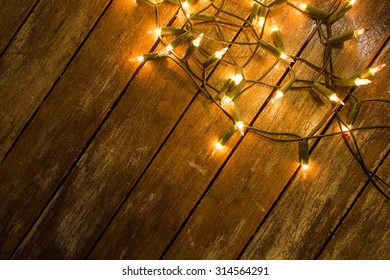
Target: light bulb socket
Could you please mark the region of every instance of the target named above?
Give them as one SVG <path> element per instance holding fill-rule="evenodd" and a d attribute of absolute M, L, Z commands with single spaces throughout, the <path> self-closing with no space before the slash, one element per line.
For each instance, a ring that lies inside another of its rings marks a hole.
<path fill-rule="evenodd" d="M 335 80 L 335 85 L 341 87 L 354 87 L 358 86 L 356 84 L 356 79 L 339 79 Z"/>
<path fill-rule="evenodd" d="M 260 46 L 271 54 L 279 58 L 283 55 L 283 51 L 276 47 L 272 45 L 261 39 L 260 38 L 258 42 Z"/>
<path fill-rule="evenodd" d="M 343 15 L 351 9 L 353 5 L 349 2 L 346 2 L 338 8 L 334 13 L 330 15 L 328 19 L 329 23 L 334 23 L 340 19 Z"/>
<path fill-rule="evenodd" d="M 185 31 L 185 30 L 172 27 L 163 27 L 161 28 L 160 29 L 160 34 L 163 35 L 175 35 L 177 36 L 182 34 L 187 31 Z"/>
<path fill-rule="evenodd" d="M 235 81 L 233 86 L 227 94 L 227 98 L 228 97 L 232 100 L 233 100 L 240 95 L 241 91 L 244 87 L 246 83 L 246 81 L 247 80 L 243 79 L 238 83 L 240 84 L 235 84 Z"/>
<path fill-rule="evenodd" d="M 267 6 L 266 8 L 267 2 L 267 0 L 264 0 L 262 1 L 263 5 L 260 5 L 258 12 L 258 18 L 265 18 L 267 14 L 268 10 Z"/>
<path fill-rule="evenodd" d="M 272 31 L 273 43 L 274 41 L 275 46 L 279 49 L 284 52 L 285 50 L 285 48 L 282 37 L 281 32 L 279 29 L 276 29 Z"/>
<path fill-rule="evenodd" d="M 142 55 L 143 61 L 144 62 L 154 60 L 156 60 L 167 57 L 167 55 L 162 55 L 161 53 L 157 52 L 151 52 L 153 53 L 149 53 Z"/>
<path fill-rule="evenodd" d="M 295 81 L 295 78 L 293 77 L 291 78 L 287 81 L 287 82 L 280 86 L 281 87 L 277 90 L 283 93 L 284 94 L 290 89 Z"/>
<path fill-rule="evenodd" d="M 248 21 L 253 23 L 253 21 L 257 20 L 259 11 L 261 5 L 259 3 L 255 2 L 254 1 L 252 8 L 251 13 L 248 19 Z"/>
<path fill-rule="evenodd" d="M 214 15 L 200 14 L 191 14 L 190 17 L 191 20 L 209 21 L 214 21 L 215 19 Z"/>
<path fill-rule="evenodd" d="M 299 142 L 299 148 L 300 162 L 301 166 L 308 166 L 309 162 L 309 145 L 308 140 L 303 140 Z"/>
<path fill-rule="evenodd" d="M 320 84 L 316 82 L 315 82 L 313 86 L 313 87 L 315 90 L 329 98 L 333 95 L 337 95 L 336 93 L 325 86 Z"/>
<path fill-rule="evenodd" d="M 185 53 L 182 59 L 184 59 L 184 60 L 188 58 L 189 56 L 193 54 L 198 50 L 198 46 L 194 45 L 195 44 L 190 44 Z"/>
<path fill-rule="evenodd" d="M 186 32 L 176 37 L 170 44 L 170 45 L 173 49 L 182 44 L 188 40 L 192 37 L 192 33 L 189 31 Z"/>
<path fill-rule="evenodd" d="M 325 11 L 321 9 L 314 6 L 309 5 L 307 4 L 305 9 L 304 12 L 308 13 L 308 14 L 318 18 L 324 19 L 328 18 L 329 14 Z"/>
<path fill-rule="evenodd" d="M 224 146 L 230 139 L 238 129 L 235 125 L 232 125 L 224 134 L 220 139 L 218 142 L 220 146 Z"/>
<path fill-rule="evenodd" d="M 219 93 L 217 98 L 220 100 L 222 100 L 231 89 L 232 89 L 235 84 L 235 82 L 231 79 L 229 79 L 224 85 L 221 90 L 220 93 Z"/>
<path fill-rule="evenodd" d="M 330 44 L 339 44 L 343 43 L 343 42 L 348 40 L 355 39 L 356 37 L 356 33 L 353 29 L 353 31 L 347 32 L 334 37 L 330 38 L 328 42 Z"/>
<path fill-rule="evenodd" d="M 348 127 L 353 126 L 356 120 L 361 108 L 361 104 L 360 102 L 356 102 L 351 112 L 348 117 L 347 121 L 346 123 Z"/>

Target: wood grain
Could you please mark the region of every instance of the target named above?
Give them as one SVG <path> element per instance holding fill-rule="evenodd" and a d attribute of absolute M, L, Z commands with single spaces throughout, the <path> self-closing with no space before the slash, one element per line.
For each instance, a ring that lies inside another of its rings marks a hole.
<path fill-rule="evenodd" d="M 229 154 L 229 148 L 220 154 L 212 156 L 213 144 L 218 138 L 218 131 L 221 135 L 229 126 L 229 122 L 220 114 L 216 108 L 205 101 L 203 97 L 199 96 L 192 105 L 132 193 L 92 253 L 91 258 L 118 258 L 155 259 L 160 257 L 169 243 L 207 187 Z M 269 89 L 263 91 L 260 98 L 253 99 L 253 95 L 257 96 L 255 89 L 240 98 L 244 116 L 250 120 L 261 106 L 270 93 Z M 263 71 L 275 60 L 261 53 L 262 67 L 257 64 L 253 66 L 256 71 Z M 212 81 L 218 80 L 225 81 L 220 77 L 229 77 L 230 71 L 223 68 L 213 73 Z M 301 41 L 295 40 L 290 49 L 294 53 L 298 51 L 305 41 L 304 35 Z M 283 73 L 280 66 L 271 78 L 271 83 L 276 83 Z M 207 224 L 203 229 L 203 234 L 213 228 L 214 224 Z M 237 141 L 238 135 L 228 143 L 230 148 Z M 311 20 L 303 21 L 302 25 L 311 23 Z"/>
<path fill-rule="evenodd" d="M 169 59 L 140 64 L 127 59 L 164 47 L 146 32 L 154 28 L 155 12 L 152 6 L 127 0 L 74 1 L 28 0 L 24 2 L 4 0 L 0 4 L 0 14 L 16 15 L 1 33 L 0 46 L 7 46 L 0 60 L 0 195 L 0 258 L 28 259 L 232 259 L 240 257 L 244 259 L 388 259 L 389 244 L 388 218 L 389 202 L 378 194 L 344 146 L 341 136 L 322 139 L 315 144 L 310 159 L 310 168 L 304 180 L 298 166 L 298 143 L 276 143 L 249 132 L 243 138 L 237 132 L 222 151 L 213 154 L 215 141 L 230 127 L 231 121 L 214 105 L 203 97 L 179 67 Z M 306 136 L 333 107 L 327 99 L 321 106 L 307 90 L 291 90 L 278 102 L 270 104 L 274 87 L 257 85 L 241 95 L 237 101 L 245 122 L 265 130 L 294 132 Z M 388 53 L 389 1 L 359 1 L 334 27 L 334 35 L 366 26 L 370 31 L 357 40 L 348 41 L 333 51 L 333 64 L 336 74 L 347 78 L 355 75 L 375 60 L 374 64 L 389 63 Z M 271 43 L 270 28 L 273 18 L 281 28 L 287 53 L 301 56 L 321 66 L 323 48 L 315 37 L 308 36 L 315 29 L 314 21 L 285 3 L 271 11 L 264 38 Z M 379 174 L 389 181 L 389 158 L 380 166 L 390 150 L 390 131 L 378 129 L 356 133 L 366 163 L 373 169 L 379 166 Z M 356 126 L 387 124 L 389 111 L 386 103 L 364 103 Z M 389 73 L 388 68 L 374 76 L 372 85 L 353 91 L 358 98 L 387 98 Z M 260 49 L 244 71 L 245 79 L 254 79 L 274 62 L 276 58 Z M 213 71 L 207 82 L 220 89 L 235 70 L 234 66 L 221 63 Z M 160 7 L 161 27 L 168 23 L 179 27 L 183 22 L 180 15 L 174 16 L 179 6 L 165 2 Z M 231 45 L 225 59 L 243 64 L 253 48 Z M 270 84 L 281 84 L 291 77 L 282 62 L 263 81 Z M 250 12 L 253 1 L 226 1 L 229 10 L 244 17 Z M 225 26 L 227 39 L 242 42 L 252 38 L 249 32 Z M 311 80 L 317 74 L 300 61 L 292 65 L 299 78 Z M 227 46 L 204 37 L 201 46 L 212 51 Z M 351 97 L 339 113 L 345 119 L 353 105 Z M 326 10 L 335 0 L 314 1 Z M 335 123 L 321 127 L 329 132 L 340 130 Z M 200 72 L 191 56 L 188 63 Z M 217 28 L 211 27 L 205 34 L 215 34 Z M 204 29 L 205 25 L 193 25 L 198 32 Z M 182 54 L 186 46 L 174 49 Z M 207 56 L 198 51 L 197 55 L 202 59 Z M 208 1 L 196 1 L 197 5 L 203 5 Z M 6 19 L 0 17 L 0 27 Z M 173 38 L 168 36 L 163 41 L 168 42 Z"/>
<path fill-rule="evenodd" d="M 244 259 L 314 259 L 329 236 L 366 182 L 366 177 L 358 164 L 343 145 L 340 137 L 321 140 L 311 156 L 311 164 L 312 168 L 305 179 L 297 175 L 254 237 L 243 256 Z M 356 133 L 357 140 L 360 145 L 362 155 L 369 168 L 374 169 L 383 158 L 390 146 L 390 135 L 388 130 L 379 131 L 363 131 Z M 362 99 L 379 98 L 386 98 L 388 87 L 385 81 L 389 80 L 389 74 L 384 72 L 375 77 L 375 81 L 371 86 L 359 89 L 354 93 Z M 359 116 L 358 126 L 371 126 L 386 123 L 389 114 L 377 114 L 378 111 L 386 113 L 386 105 L 375 104 L 366 107 Z M 389 61 L 389 47 L 388 44 L 374 64 L 381 63 Z M 336 131 L 338 126 L 334 123 L 328 131 Z"/>
<path fill-rule="evenodd" d="M 237 257 L 286 184 L 290 181 L 298 165 L 298 143 L 282 144 L 262 139 L 258 135 L 248 134 L 244 139 L 222 171 L 205 197 L 200 203 L 196 210 L 168 252 L 165 258 L 176 259 L 231 259 Z M 330 109 L 329 105 L 319 108 L 310 97 L 299 91 L 292 91 L 287 93 L 279 103 L 267 106 L 256 121 L 255 126 L 266 130 L 279 131 L 291 131 L 298 134 L 305 135 L 321 120 Z M 352 66 L 344 69 L 344 75 L 350 75 L 359 69 L 367 57 L 356 57 L 355 53 L 351 57 L 350 46 L 346 46 L 345 57 L 334 62 L 338 68 L 347 63 Z M 319 61 L 318 42 L 312 41 L 302 55 L 312 61 Z M 295 70 L 298 77 L 313 76 L 308 69 L 298 64 Z M 286 239 L 291 233 L 285 232 Z M 372 22 L 374 17 L 366 19 Z M 358 7 L 363 10 L 368 7 Z M 285 249 L 281 245 L 280 250 Z"/>
<path fill-rule="evenodd" d="M 5 155 L 28 120 L 41 104 L 50 89 L 61 74 L 69 61 L 92 27 L 109 1 L 105 0 L 91 1 L 68 1 L 59 6 L 58 1 L 48 0 L 42 0 L 36 7 L 0 60 L 0 85 L 2 102 L 0 104 L 0 161 L 2 161 Z"/>
<path fill-rule="evenodd" d="M 146 37 L 140 41 L 133 39 L 144 35 L 153 21 L 154 9 L 145 9 L 139 10 L 128 1 L 124 0 L 114 2 L 109 8 L 83 47 L 23 134 L 14 148 L 0 167 L 1 194 L 8 199 L 1 204 L 0 209 L 2 223 L 1 228 L 1 254 L 3 258 L 7 257 L 29 228 L 37 215 L 55 192 L 57 187 L 90 139 L 117 99 L 136 70 L 138 65 L 127 60 L 130 58 L 148 52 L 154 44 L 154 38 Z M 173 4 L 162 10 L 168 14 L 174 13 L 178 9 Z M 129 32 L 129 26 L 133 26 L 135 32 Z M 150 68 L 146 67 L 145 71 L 150 72 Z M 124 116 L 129 116 L 127 111 Z"/>
<path fill-rule="evenodd" d="M 17 31 L 34 6 L 40 0 L 2 0 L 0 3 L 0 54 L 3 52 L 6 47 L 10 42 Z"/>
<path fill-rule="evenodd" d="M 195 88 L 188 85 L 188 80 L 171 61 L 147 62 L 131 81 L 119 103 L 106 123 L 100 130 L 98 135 L 91 146 L 84 155 L 38 222 L 16 253 L 14 258 L 84 258 L 106 224 L 115 212 L 121 201 L 131 189 L 133 185 L 160 145 L 192 98 Z M 136 48 L 138 43 L 133 39 L 145 35 L 154 22 L 154 17 L 150 13 L 143 15 L 144 19 L 136 21 L 132 15 L 126 15 L 127 20 L 131 19 L 132 23 L 142 24 L 142 28 L 138 28 L 139 33 L 125 36 L 128 40 L 133 40 L 133 47 Z M 119 4 L 110 14 L 105 21 L 107 29 L 122 8 Z M 165 5 L 166 21 L 171 20 L 178 7 L 174 5 Z M 130 41 L 123 41 L 119 46 L 128 52 L 132 45 Z M 124 54 L 119 51 L 120 55 L 116 59 L 124 59 Z M 123 22 L 117 21 L 123 33 Z M 122 65 L 128 64 L 128 62 L 114 61 Z M 85 216 L 89 217 L 88 221 L 84 220 Z M 138 9 L 132 12 L 139 14 Z"/>
<path fill-rule="evenodd" d="M 351 211 L 321 255 L 319 259 L 367 259 L 372 260 L 376 259 L 387 260 L 390 258 L 390 221 L 389 217 L 390 213 L 390 202 L 383 196 L 382 196 L 374 186 L 368 185 L 361 196 L 358 201 L 353 207 Z M 386 183 L 390 184 L 390 161 L 388 157 L 378 171 L 378 175 L 385 179 Z"/>

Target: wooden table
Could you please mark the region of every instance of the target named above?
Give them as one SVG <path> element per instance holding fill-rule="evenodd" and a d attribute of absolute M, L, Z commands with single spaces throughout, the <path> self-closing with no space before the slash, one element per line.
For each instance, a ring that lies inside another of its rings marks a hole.
<path fill-rule="evenodd" d="M 213 154 L 213 142 L 225 132 L 231 122 L 215 105 L 203 97 L 179 67 L 169 60 L 140 63 L 128 62 L 130 58 L 162 47 L 147 31 L 155 24 L 154 8 L 140 3 L 137 8 L 131 0 L 60 1 L 48 0 L 1 0 L 0 5 L 0 242 L 0 258 L 5 259 L 286 259 L 390 259 L 390 203 L 369 181 L 360 166 L 348 151 L 341 136 L 310 141 L 310 168 L 305 178 L 299 167 L 298 143 L 281 143 L 265 139 L 251 132 L 242 137 L 236 133 L 223 151 Z M 334 52 L 334 72 L 343 77 L 349 77 L 372 65 L 389 63 L 390 2 L 381 0 L 361 1 L 334 27 L 339 33 L 366 25 L 371 30 L 359 39 L 349 41 Z M 287 131 L 307 135 L 334 106 L 328 102 L 320 106 L 307 91 L 297 90 L 285 95 L 281 102 L 269 103 L 273 88 L 258 86 L 242 95 L 238 102 L 247 123 L 272 131 Z M 284 3 L 271 12 L 283 31 L 287 53 L 321 63 L 322 51 L 318 36 L 310 36 L 315 22 Z M 390 183 L 390 129 L 376 129 L 355 133 L 367 166 Z M 353 94 L 364 99 L 389 99 L 389 70 L 385 69 L 374 77 L 371 85 L 353 90 Z M 358 120 L 358 126 L 389 125 L 389 107 L 385 102 L 364 105 Z M 177 6 L 166 3 L 160 7 L 162 25 L 177 24 Z M 228 10 L 245 17 L 250 13 L 252 1 L 230 1 Z M 208 79 L 220 88 L 229 71 L 221 63 Z M 278 84 L 288 78 L 285 67 L 277 67 L 269 79 L 269 83 Z M 251 71 L 260 71 L 274 58 L 265 55 L 257 57 Z M 314 73 L 298 62 L 293 69 L 303 78 L 313 79 Z M 349 98 L 339 114 L 348 115 L 354 102 Z M 327 132 L 337 130 L 337 123 L 331 120 L 322 128 Z M 331 1 L 323 1 L 321 8 L 329 8 Z"/>

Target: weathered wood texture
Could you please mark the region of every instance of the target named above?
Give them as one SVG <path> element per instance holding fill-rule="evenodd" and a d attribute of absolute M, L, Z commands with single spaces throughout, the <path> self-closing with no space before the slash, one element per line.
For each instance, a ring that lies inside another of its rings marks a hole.
<path fill-rule="evenodd" d="M 2 0 L 0 3 L 0 50 L 0 55 L 10 42 L 12 38 L 17 32 L 17 30 L 21 27 L 23 22 L 28 16 L 30 12 L 39 0 Z"/>
<path fill-rule="evenodd" d="M 311 165 L 314 169 L 309 172 L 306 179 L 296 176 L 284 194 L 260 228 L 243 256 L 244 258 L 275 259 L 312 259 L 316 257 L 329 236 L 366 182 L 366 177 L 354 159 L 342 144 L 343 140 L 340 136 L 330 139 L 322 139 L 311 155 Z M 356 137 L 367 165 L 370 169 L 375 169 L 390 147 L 390 136 L 389 131 L 379 131 L 375 133 L 360 132 L 356 133 Z M 375 83 L 367 88 L 358 89 L 355 93 L 360 98 L 367 99 L 386 98 L 388 92 L 386 82 L 389 78 L 388 72 L 377 76 Z M 386 104 L 367 105 L 359 116 L 359 126 L 371 126 L 386 122 L 388 116 L 375 114 L 376 110 L 386 110 Z M 389 62 L 388 45 L 376 62 L 380 63 Z M 328 130 L 335 131 L 338 125 L 334 123 Z M 385 174 L 386 178 L 390 174 Z M 332 178 L 331 183 L 328 178 Z"/>
<path fill-rule="evenodd" d="M 236 258 L 278 196 L 295 172 L 297 165 L 297 143 L 287 144 L 282 144 L 262 139 L 256 135 L 248 134 L 237 149 L 216 180 L 208 193 L 196 210 L 166 256 L 168 258 Z M 305 135 L 321 120 L 330 109 L 330 105 L 321 107 L 314 103 L 309 96 L 299 91 L 295 92 L 288 92 L 280 103 L 267 106 L 256 121 L 255 126 L 276 131 L 291 131 L 298 134 Z M 352 66 L 344 69 L 342 75 L 351 75 L 364 64 L 367 54 L 357 57 L 347 45 L 343 57 L 334 62 L 336 69 L 347 63 Z M 314 39 L 301 56 L 311 61 L 319 61 L 318 55 L 319 43 Z M 296 72 L 298 77 L 304 77 L 311 74 L 306 67 L 297 66 Z M 291 236 L 288 232 L 284 232 L 285 239 Z M 329 178 L 321 175 L 321 178 L 328 182 Z M 283 251 L 285 245 L 276 247 Z M 368 7 L 358 7 L 363 10 Z M 291 218 L 290 223 L 296 223 Z M 209 225 L 214 225 L 205 231 Z M 371 17 L 371 22 L 375 21 Z M 271 230 L 270 235 L 274 234 Z M 326 186 L 325 182 L 322 186 Z"/>
<path fill-rule="evenodd" d="M 390 259 L 390 205 L 389 201 L 384 198 L 373 185 L 368 185 L 359 199 L 356 205 L 354 206 L 341 226 L 336 232 L 331 241 L 320 256 L 320 259 Z M 390 183 L 390 159 L 388 156 L 384 163 L 380 167 L 378 174 L 387 179 L 386 183 Z"/>
<path fill-rule="evenodd" d="M 55 0 L 42 0 L 38 4 L 3 55 L 0 59 L 0 94 L 2 101 L 0 105 L 0 162 L 28 120 L 41 104 L 77 49 L 92 27 L 109 1 L 105 0 L 91 1 L 68 1 L 60 5 Z"/>
<path fill-rule="evenodd" d="M 114 2 L 101 20 L 68 69 L 38 112 L 0 168 L 1 190 L 3 197 L 9 197 L 1 206 L 1 219 L 9 222 L 1 224 L 1 231 L 5 233 L 1 237 L 1 256 L 6 257 L 12 252 L 12 248 L 19 242 L 64 177 L 99 125 L 125 87 L 130 78 L 136 70 L 136 65 L 128 61 L 129 58 L 148 51 L 154 45 L 154 38 L 146 38 L 141 41 L 133 40 L 147 32 L 149 25 L 153 23 L 153 10 L 145 9 L 138 11 L 127 0 Z M 134 34 L 129 32 L 127 25 L 136 22 Z M 151 70 L 147 66 L 145 78 L 152 84 L 154 80 L 147 77 Z M 178 8 L 170 6 L 168 14 L 172 14 Z M 124 117 L 128 118 L 129 114 L 127 111 Z M 145 91 L 137 91 L 139 95 Z M 153 93 L 153 86 L 149 89 Z M 145 26 L 140 25 L 143 21 Z"/>
<path fill-rule="evenodd" d="M 388 201 L 371 186 L 358 165 L 348 153 L 340 136 L 317 141 L 311 156 L 311 168 L 305 180 L 298 168 L 298 143 L 276 143 L 249 132 L 243 138 L 236 134 L 222 152 L 213 154 L 213 143 L 231 124 L 218 108 L 204 98 L 181 70 L 170 59 L 141 64 L 127 61 L 132 57 L 163 47 L 146 31 L 154 27 L 154 9 L 141 3 L 138 8 L 129 0 L 67 1 L 61 4 L 48 0 L 40 0 L 26 20 L 34 1 L 18 8 L 7 0 L 5 11 L 18 17 L 8 31 L 7 48 L 0 60 L 0 118 L 0 193 L 4 199 L 0 205 L 0 258 L 29 259 L 169 259 L 296 258 L 301 259 L 388 258 L 388 245 L 374 252 L 372 248 L 388 241 Z M 305 136 L 333 109 L 329 101 L 320 107 L 306 91 L 292 90 L 274 105 L 268 101 L 274 92 L 270 87 L 257 85 L 243 94 L 238 101 L 245 121 L 263 129 L 294 132 Z M 389 27 L 388 2 L 376 0 L 359 3 L 334 27 L 341 32 L 363 26 L 370 27 L 371 32 L 358 40 L 346 42 L 343 48 L 334 50 L 334 67 L 337 74 L 346 77 L 353 76 L 374 60 L 375 64 L 388 62 L 387 32 Z M 284 4 L 271 11 L 271 17 L 279 23 L 283 34 L 287 53 L 300 56 L 321 65 L 322 49 L 317 36 L 311 37 L 314 21 Z M 360 131 L 356 133 L 368 166 L 375 169 L 389 150 L 389 129 L 372 132 Z M 387 104 L 365 103 L 357 125 L 375 125 L 388 123 Z M 356 90 L 354 94 L 363 98 L 387 98 L 389 73 L 387 68 L 376 77 L 370 86 Z M 276 58 L 260 50 L 244 73 L 247 80 L 270 67 Z M 161 25 L 180 25 L 181 19 L 176 17 L 177 5 L 166 3 L 161 6 Z M 234 71 L 233 67 L 219 64 L 208 80 L 219 89 Z M 280 61 L 265 81 L 271 84 L 283 83 L 292 75 Z M 231 1 L 228 10 L 245 17 L 249 14 L 252 1 Z M 312 79 L 315 73 L 301 62 L 292 65 L 299 78 Z M 240 64 L 249 56 L 249 50 L 232 46 L 229 51 Z M 227 28 L 227 36 L 238 41 L 248 40 L 250 34 Z M 388 159 L 377 172 L 389 182 Z M 345 116 L 354 104 L 350 98 L 340 113 Z M 322 2 L 322 8 L 330 8 L 331 0 Z M 339 130 L 332 122 L 326 131 Z M 268 26 L 265 33 L 266 40 L 271 42 Z M 364 243 L 364 236 L 369 236 L 369 244 Z"/>

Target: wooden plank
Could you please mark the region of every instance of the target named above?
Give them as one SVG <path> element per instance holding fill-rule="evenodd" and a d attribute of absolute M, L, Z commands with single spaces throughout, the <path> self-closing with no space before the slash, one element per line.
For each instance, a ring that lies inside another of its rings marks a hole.
<path fill-rule="evenodd" d="M 248 134 L 244 139 L 196 209 L 167 253 L 165 258 L 174 259 L 229 259 L 236 258 L 278 196 L 293 175 L 298 165 L 298 143 L 284 144 L 262 139 L 258 135 Z M 319 107 L 306 95 L 299 91 L 293 91 L 282 99 L 280 103 L 267 106 L 254 125 L 266 130 L 279 131 L 290 131 L 304 135 L 313 129 L 317 122 L 323 118 L 329 107 Z M 352 75 L 354 71 L 361 68 L 368 54 L 364 53 L 358 56 L 351 53 L 352 43 L 348 43 L 345 50 L 339 50 L 346 55 L 339 58 L 335 62 L 337 68 L 347 64 L 352 66 L 341 69 L 341 75 Z M 302 56 L 312 61 L 318 61 L 318 44 L 311 42 Z M 305 68 L 298 65 L 295 70 L 298 76 L 312 78 Z M 375 22 L 377 14 L 369 17 L 360 17 L 362 24 Z M 359 13 L 368 9 L 367 14 L 374 13 L 365 5 L 360 5 L 355 12 Z M 283 232 L 287 237 L 296 235 L 296 226 L 289 232 Z M 282 215 L 286 214 L 286 208 L 281 208 Z M 285 246 L 277 246 L 281 251 Z M 295 208 L 287 211 L 294 212 Z M 255 257 L 248 254 L 248 258 Z M 293 224 L 295 220 L 289 220 Z M 366 50 L 370 47 L 364 46 Z"/>
<path fill-rule="evenodd" d="M 379 259 L 386 260 L 390 259 L 390 202 L 382 195 L 378 191 L 371 183 L 365 190 L 344 221 L 336 232 L 332 239 L 320 256 L 320 259 Z M 389 184 L 390 182 L 390 159 L 388 156 L 384 163 L 380 167 L 378 174 Z"/>
<path fill-rule="evenodd" d="M 228 149 L 221 153 L 211 156 L 214 141 L 218 138 L 218 133 L 223 133 L 230 125 L 225 116 L 216 108 L 199 96 L 194 102 L 151 165 L 123 206 L 89 258 L 109 259 L 114 258 L 145 259 L 155 259 L 160 257 L 169 243 L 205 190 L 229 154 Z M 269 89 L 263 90 L 259 98 L 257 91 L 254 89 L 240 97 L 243 113 L 246 119 L 251 120 L 270 93 Z M 275 61 L 262 53 L 259 59 L 263 64 L 255 64 L 250 70 L 261 72 Z M 223 69 L 213 74 L 213 81 L 223 83 L 231 74 L 230 70 Z M 295 40 L 290 46 L 290 51 L 295 54 L 301 47 L 305 39 L 305 29 L 301 29 L 301 41 Z M 281 66 L 277 73 L 270 78 L 270 82 L 275 83 L 281 78 L 283 71 Z M 296 20 L 308 28 L 312 21 L 302 17 Z M 202 227 L 202 233 L 206 234 L 213 225 L 209 224 Z M 230 141 L 231 145 L 237 142 L 238 134 Z M 287 23 L 282 27 L 288 30 Z M 287 18 L 292 20 L 296 15 Z"/>
<path fill-rule="evenodd" d="M 254 237 L 243 255 L 244 259 L 314 259 L 338 223 L 366 182 L 366 177 L 358 164 L 347 151 L 340 136 L 334 138 L 321 140 L 311 157 L 312 167 L 305 180 L 300 176 L 296 176 L 285 193 Z M 363 131 L 356 133 L 357 140 L 361 147 L 362 154 L 368 167 L 374 169 L 385 155 L 390 146 L 390 130 L 379 131 Z M 381 98 L 386 99 L 388 88 L 387 82 L 390 74 L 387 70 L 375 77 L 373 84 L 365 88 L 359 88 L 355 93 L 360 99 Z M 357 126 L 371 126 L 385 123 L 389 120 L 385 103 L 376 105 L 369 105 L 362 109 Z M 388 44 L 374 64 L 389 62 L 389 46 Z M 337 125 L 333 125 L 328 131 L 337 131 Z"/>
<path fill-rule="evenodd" d="M 29 14 L 30 12 L 39 0 L 2 0 L 0 3 L 0 39 L 0 55 L 12 39 L 23 22 Z"/>
<path fill-rule="evenodd" d="M 14 254 L 13 258 L 54 258 L 84 258 L 104 227 L 164 139 L 192 98 L 195 88 L 188 86 L 188 80 L 171 61 L 147 62 L 124 90 L 124 94 L 105 124 L 98 128 L 97 136 L 92 145 L 79 162 L 31 231 Z M 148 52 L 147 46 L 153 42 L 151 37 L 147 37 L 147 30 L 154 26 L 154 10 L 140 5 L 139 9 L 129 9 L 129 1 L 116 1 L 111 6 L 79 54 L 82 60 L 73 71 L 69 70 L 69 86 L 58 88 L 65 91 L 75 83 L 76 78 L 85 67 L 96 69 L 90 74 L 91 78 L 83 89 L 78 90 L 70 102 L 74 104 L 70 111 L 68 101 L 62 100 L 54 104 L 44 111 L 46 116 L 56 110 L 62 110 L 54 129 L 62 130 L 69 125 L 64 122 L 69 118 L 75 124 L 55 138 L 48 136 L 42 136 L 41 141 L 49 142 L 49 151 L 56 156 L 49 166 L 56 165 L 59 158 L 64 156 L 66 149 L 58 153 L 54 152 L 60 147 L 58 142 L 70 144 L 78 148 L 77 155 L 118 95 L 125 85 L 127 77 L 131 76 L 136 64 L 127 62 L 127 58 Z M 177 10 L 177 5 L 168 4 L 161 7 L 161 17 L 162 25 L 168 24 Z M 96 56 L 89 57 L 94 49 L 103 49 L 105 54 L 97 54 L 100 64 L 96 66 Z M 55 186 L 60 182 L 54 177 L 50 177 L 51 181 L 46 187 Z M 81 97 L 88 106 L 84 109 L 76 103 Z M 72 157 L 66 156 L 69 165 L 60 168 L 60 173 L 70 166 Z M 85 135 L 77 139 L 76 134 L 85 129 Z M 39 118 L 42 128 L 49 125 L 43 122 L 44 118 Z M 113 37 L 119 39 L 113 48 L 112 43 Z M 38 174 L 43 177 L 44 169 L 39 169 Z M 107 77 L 107 72 L 111 73 L 114 67 L 115 72 Z M 137 31 L 129 34 L 129 28 Z M 146 37 L 140 41 L 134 38 Z M 82 111 L 76 110 L 77 115 L 73 113 L 78 107 Z M 91 122 L 93 127 L 87 127 Z M 35 133 L 35 127 L 31 133 Z"/>
<path fill-rule="evenodd" d="M 0 168 L 0 192 L 2 197 L 8 197 L 0 205 L 1 234 L 0 239 L 0 258 L 8 258 L 11 253 L 29 229 L 37 215 L 56 191 L 57 187 L 90 139 L 113 105 L 138 67 L 138 64 L 128 62 L 129 58 L 148 52 L 156 40 L 150 36 L 144 36 L 154 21 L 154 9 L 150 8 L 137 9 L 130 1 L 123 0 L 114 2 L 108 9 L 59 82 L 38 112 Z M 161 12 L 171 15 L 178 9 L 175 5 L 167 5 Z M 151 65 L 146 65 L 144 79 L 152 83 L 152 78 L 147 77 L 152 71 Z M 125 111 L 123 116 L 128 119 L 130 111 Z M 137 88 L 138 84 L 132 90 L 141 93 Z M 143 36 L 144 40 L 134 40 Z"/>
<path fill-rule="evenodd" d="M 5 155 L 26 123 L 35 111 L 41 104 L 50 89 L 64 70 L 67 64 L 86 36 L 110 0 L 88 1 L 81 1 L 73 0 L 59 5 L 58 1 L 42 0 L 36 7 L 0 60 L 0 94 L 2 102 L 0 104 L 0 161 L 2 161 Z"/>

